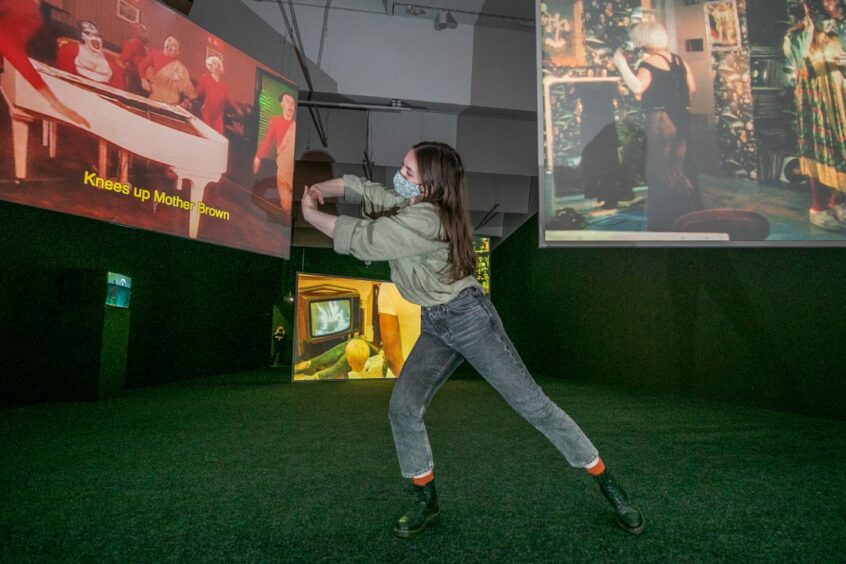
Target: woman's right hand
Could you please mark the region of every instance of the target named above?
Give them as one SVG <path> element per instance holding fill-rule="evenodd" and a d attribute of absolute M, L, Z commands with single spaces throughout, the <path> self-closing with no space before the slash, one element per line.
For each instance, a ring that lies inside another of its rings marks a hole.
<path fill-rule="evenodd" d="M 324 197 L 321 189 L 316 186 L 306 186 L 300 201 L 300 206 L 303 218 L 319 231 L 330 238 L 334 238 L 334 232 L 338 216 L 331 214 L 318 211 L 318 204 L 324 204 Z"/>
<path fill-rule="evenodd" d="M 309 187 L 306 187 L 312 197 L 321 205 L 325 204 L 324 197 L 323 193 L 318 183 Z"/>
<path fill-rule="evenodd" d="M 304 189 L 303 195 L 301 199 L 301 207 L 304 213 L 304 215 L 311 211 L 318 209 L 318 203 L 322 204 L 324 203 L 322 194 L 318 188 L 314 186 L 306 186 Z"/>
<path fill-rule="evenodd" d="M 261 162 L 261 160 L 259 157 L 255 157 L 253 162 L 253 166 L 252 169 L 254 174 L 257 174 L 259 170 Z"/>

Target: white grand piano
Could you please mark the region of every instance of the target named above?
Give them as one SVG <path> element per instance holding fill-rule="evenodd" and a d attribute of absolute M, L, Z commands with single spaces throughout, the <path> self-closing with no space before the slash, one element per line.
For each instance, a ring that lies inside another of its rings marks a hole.
<path fill-rule="evenodd" d="M 31 59 L 33 65 L 59 99 L 86 119 L 91 125 L 90 133 L 99 139 L 99 168 L 101 176 L 106 176 L 109 143 L 119 149 L 118 181 L 127 182 L 130 153 L 172 168 L 177 177 L 177 186 L 180 190 L 185 179 L 190 185 L 190 200 L 194 205 L 189 215 L 189 237 L 197 238 L 200 216 L 196 204 L 202 202 L 206 185 L 219 180 L 227 168 L 229 140 L 183 108 L 155 101 L 65 72 Z M 57 126 L 59 122 L 78 127 L 53 109 L 7 60 L 0 84 L 11 114 L 15 178 L 27 179 L 29 125 L 38 119 L 44 121 L 44 139 L 51 157 L 56 155 Z M 151 190 L 164 188 L 156 186 L 143 186 Z"/>

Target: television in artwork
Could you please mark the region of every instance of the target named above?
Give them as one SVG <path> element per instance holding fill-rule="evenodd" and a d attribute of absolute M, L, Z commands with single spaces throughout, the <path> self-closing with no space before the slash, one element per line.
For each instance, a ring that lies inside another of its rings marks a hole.
<path fill-rule="evenodd" d="M 361 332 L 361 318 L 359 310 L 360 298 L 357 292 L 349 289 L 328 285 L 309 288 L 298 296 L 301 308 L 305 315 L 305 326 L 307 330 L 303 337 L 304 343 L 313 344 L 334 340 L 347 338 Z"/>
<path fill-rule="evenodd" d="M 105 303 L 106 305 L 118 308 L 129 308 L 130 304 L 132 283 L 131 277 L 122 274 L 107 272 L 107 293 Z"/>
<path fill-rule="evenodd" d="M 0 112 L 9 116 L 0 123 L 0 200 L 42 208 L 283 258 L 289 257 L 291 225 L 290 213 L 297 85 L 155 0 L 68 0 L 52 3 L 21 0 L 4 3 L 0 13 L 2 72 L 0 76 Z M 256 100 L 266 91 L 286 89 L 284 108 L 276 100 L 273 135 L 259 138 L 259 113 Z"/>
<path fill-rule="evenodd" d="M 846 72 L 842 64 L 846 46 L 846 16 L 837 2 L 804 2 L 800 0 L 719 0 L 674 2 L 537 0 L 539 227 L 539 246 L 846 246 L 846 144 L 843 140 Z M 561 56 L 562 47 L 574 53 L 580 40 L 584 57 Z M 665 47 L 674 57 L 656 56 L 655 46 Z"/>

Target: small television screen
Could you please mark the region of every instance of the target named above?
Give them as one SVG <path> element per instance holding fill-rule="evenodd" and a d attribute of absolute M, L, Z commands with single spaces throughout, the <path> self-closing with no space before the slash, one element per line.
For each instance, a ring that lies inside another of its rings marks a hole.
<path fill-rule="evenodd" d="M 361 331 L 361 303 L 360 294 L 354 289 L 347 286 L 328 284 L 320 284 L 299 289 L 297 301 L 298 305 L 298 334 L 303 346 L 316 346 L 320 349 L 328 343 L 352 336 Z"/>
<path fill-rule="evenodd" d="M 312 337 L 321 337 L 331 335 L 348 331 L 351 327 L 352 318 L 351 315 L 352 306 L 350 298 L 341 298 L 322 301 L 318 301 L 310 303 L 310 332 Z"/>
<path fill-rule="evenodd" d="M 109 272 L 107 276 L 107 288 L 106 305 L 119 308 L 128 308 L 130 303 L 132 281 L 130 277 L 125 275 Z"/>

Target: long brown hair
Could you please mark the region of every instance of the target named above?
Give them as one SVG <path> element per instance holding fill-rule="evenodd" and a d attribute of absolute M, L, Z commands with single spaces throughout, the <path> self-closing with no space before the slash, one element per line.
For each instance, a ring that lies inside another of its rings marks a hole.
<path fill-rule="evenodd" d="M 463 164 L 459 155 L 452 147 L 444 143 L 426 141 L 413 146 L 420 178 L 427 191 L 422 201 L 432 203 L 438 207 L 444 235 L 450 246 L 449 273 L 454 282 L 474 273 L 476 259 L 473 244 L 473 232 L 468 212 L 468 205 Z"/>

